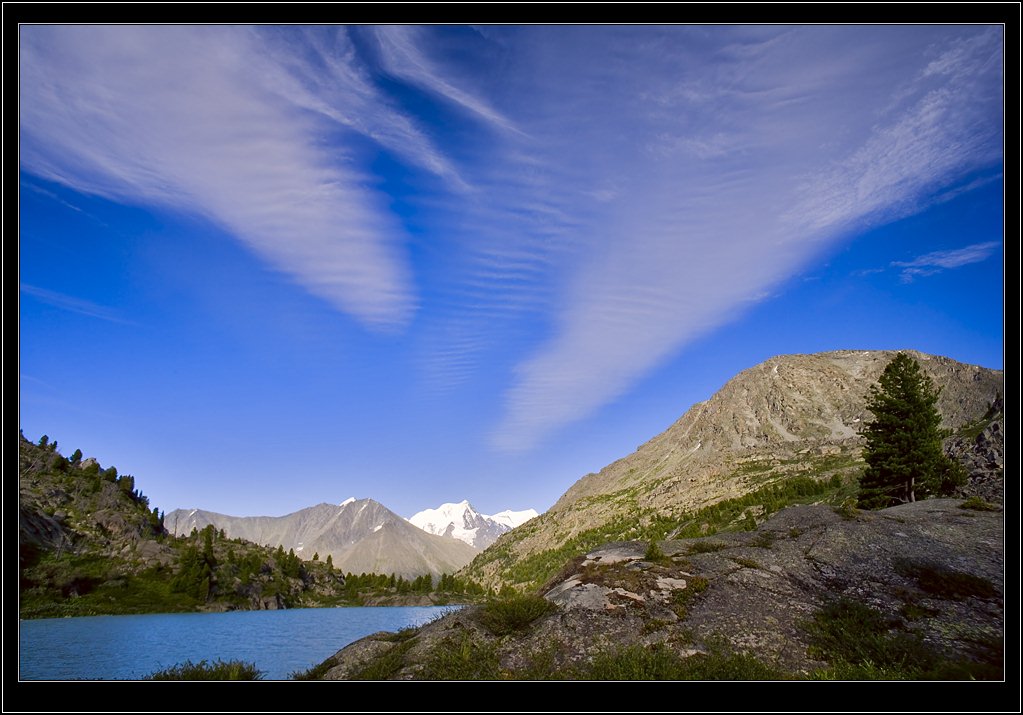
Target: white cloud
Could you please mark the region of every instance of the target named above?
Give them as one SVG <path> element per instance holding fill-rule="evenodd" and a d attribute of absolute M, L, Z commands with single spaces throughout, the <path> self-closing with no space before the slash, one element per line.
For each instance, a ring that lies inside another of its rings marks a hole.
<path fill-rule="evenodd" d="M 901 275 L 903 282 L 911 282 L 914 277 L 934 275 L 944 270 L 953 269 L 983 261 L 990 257 L 1001 244 L 997 241 L 974 244 L 961 248 L 931 252 L 918 257 L 909 262 L 894 261 L 891 265 L 903 268 Z"/>
<path fill-rule="evenodd" d="M 396 25 L 387 25 L 373 28 L 373 33 L 378 42 L 384 67 L 393 75 L 430 91 L 452 102 L 493 125 L 506 130 L 519 131 L 510 121 L 482 98 L 457 86 L 454 82 L 447 79 L 441 69 L 422 50 L 421 30 L 415 27 Z"/>
<path fill-rule="evenodd" d="M 582 177 L 616 177 L 616 199 L 581 225 L 586 252 L 566 275 L 548 340 L 518 364 L 502 418 L 492 434 L 493 445 L 506 450 L 528 450 L 562 426 L 587 417 L 630 389 L 640 378 L 696 338 L 723 325 L 806 266 L 823 248 L 859 226 L 916 211 L 936 193 L 1001 160 L 1000 91 L 1000 36 L 982 28 L 821 28 L 765 28 L 744 38 L 742 28 L 698 32 L 631 28 L 622 34 L 594 32 L 584 37 L 606 62 L 581 48 L 570 31 L 558 36 L 562 54 L 548 50 L 543 62 L 550 86 L 531 89 L 534 107 L 556 102 L 573 110 L 558 130 L 550 129 L 551 162 L 580 167 Z M 578 218 L 596 210 L 565 189 L 551 196 Z M 951 44 L 959 34 L 981 39 Z M 522 127 L 531 136 L 544 136 L 528 124 Z M 925 72 L 936 61 L 943 71 Z"/>
<path fill-rule="evenodd" d="M 388 214 L 380 196 L 366 188 L 367 180 L 343 155 L 332 156 L 320 139 L 325 127 L 308 108 L 330 115 L 328 101 L 342 107 L 349 97 L 358 110 L 353 125 L 376 104 L 359 86 L 356 74 L 344 72 L 345 52 L 327 56 L 339 81 L 333 98 L 305 93 L 288 69 L 271 63 L 273 46 L 264 46 L 255 30 L 229 27 L 114 26 L 23 26 L 20 30 L 20 115 L 22 167 L 35 174 L 85 192 L 138 203 L 159 204 L 199 213 L 227 229 L 275 267 L 293 276 L 306 288 L 372 326 L 388 328 L 406 323 L 415 307 L 408 264 L 397 243 L 402 229 Z M 396 113 L 382 109 L 384 145 L 404 144 L 401 134 L 415 135 Z M 434 166 L 441 175 L 451 173 L 441 160 L 432 158 L 428 143 L 412 141 L 421 163 Z"/>
<path fill-rule="evenodd" d="M 45 303 L 63 310 L 111 322 L 129 325 L 136 325 L 133 321 L 126 319 L 116 310 L 87 300 L 26 284 L 20 284 L 20 292 L 33 297 Z"/>
<path fill-rule="evenodd" d="M 462 384 L 497 350 L 519 356 L 492 442 L 505 449 L 527 449 L 558 428 L 591 415 L 700 335 L 715 330 L 805 267 L 820 251 L 860 226 L 901 216 L 979 184 L 970 180 L 1001 162 L 1001 29 L 949 26 L 667 27 L 558 26 L 488 27 L 477 33 L 431 27 L 331 28 L 22 27 L 21 76 L 22 167 L 40 176 L 101 195 L 202 213 L 223 226 L 271 263 L 338 307 L 377 327 L 402 326 L 417 307 L 400 223 L 361 167 L 367 138 L 434 182 L 414 198 L 425 233 L 416 253 L 429 259 L 426 327 L 418 334 L 425 368 L 437 385 Z M 473 121 L 443 123 L 451 118 L 450 107 Z M 339 146 L 336 134 L 361 140 Z"/>

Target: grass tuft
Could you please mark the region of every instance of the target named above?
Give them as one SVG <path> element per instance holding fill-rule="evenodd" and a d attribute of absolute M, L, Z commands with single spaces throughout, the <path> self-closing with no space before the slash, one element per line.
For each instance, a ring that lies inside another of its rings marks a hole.
<path fill-rule="evenodd" d="M 555 611 L 557 607 L 551 602 L 541 596 L 529 595 L 522 595 L 488 602 L 482 606 L 478 614 L 478 620 L 492 633 L 498 636 L 524 630 L 536 620 Z"/>
<path fill-rule="evenodd" d="M 396 674 L 405 664 L 405 654 L 412 646 L 415 641 L 407 640 L 392 647 L 384 653 L 372 660 L 351 676 L 351 680 L 359 680 L 380 681 L 387 680 Z"/>
<path fill-rule="evenodd" d="M 290 674 L 289 679 L 301 681 L 308 681 L 319 680 L 332 668 L 337 664 L 336 657 L 332 656 L 320 663 L 304 671 L 297 671 Z"/>
<path fill-rule="evenodd" d="M 688 545 L 688 553 L 692 554 L 705 553 L 712 553 L 727 548 L 727 544 L 719 541 L 698 541 Z"/>
<path fill-rule="evenodd" d="M 205 659 L 195 663 L 189 661 L 151 674 L 145 679 L 157 681 L 222 681 L 261 680 L 263 676 L 262 671 L 258 670 L 254 664 L 241 661 L 223 661 L 219 660 L 209 665 Z"/>
<path fill-rule="evenodd" d="M 1000 511 L 1000 507 L 998 505 L 988 502 L 977 496 L 969 496 L 963 503 L 959 505 L 959 508 L 980 511 Z"/>
<path fill-rule="evenodd" d="M 418 678 L 442 681 L 457 680 L 495 680 L 500 678 L 499 662 L 495 644 L 474 639 L 469 632 L 463 632 L 458 638 L 449 637 L 438 643 L 424 656 Z"/>
<path fill-rule="evenodd" d="M 724 680 L 733 681 L 764 680 L 776 680 L 785 677 L 782 672 L 748 655 L 716 650 L 683 658 L 661 643 L 648 648 L 635 646 L 607 651 L 597 654 L 590 664 L 580 667 L 574 676 L 583 680 L 626 681 Z"/>

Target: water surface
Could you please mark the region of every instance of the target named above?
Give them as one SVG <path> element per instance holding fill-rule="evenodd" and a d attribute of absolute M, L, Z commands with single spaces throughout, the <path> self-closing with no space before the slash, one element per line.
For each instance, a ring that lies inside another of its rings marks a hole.
<path fill-rule="evenodd" d="M 379 630 L 394 631 L 427 623 L 460 606 L 428 607 L 365 607 L 294 609 L 271 611 L 236 611 L 224 613 L 190 613 L 102 616 L 29 620 L 20 621 L 20 680 L 140 680 L 153 672 L 187 661 L 240 660 L 257 664 L 266 680 L 287 680 L 293 672 L 303 671 L 323 661 L 345 645 Z"/>

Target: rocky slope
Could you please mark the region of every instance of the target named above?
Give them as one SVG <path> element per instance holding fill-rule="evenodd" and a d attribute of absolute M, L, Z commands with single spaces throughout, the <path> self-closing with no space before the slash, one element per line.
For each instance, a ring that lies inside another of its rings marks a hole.
<path fill-rule="evenodd" d="M 626 457 L 578 480 L 548 512 L 506 535 L 481 554 L 460 574 L 495 589 L 507 584 L 532 585 L 565 560 L 565 544 L 580 542 L 583 548 L 605 540 L 658 534 L 656 528 L 668 522 L 682 523 L 698 510 L 798 476 L 819 480 L 838 479 L 850 484 L 862 465 L 860 426 L 872 417 L 865 407 L 868 391 L 896 353 L 892 351 L 839 351 L 816 354 L 778 356 L 738 374 L 708 400 L 694 405 L 676 423 Z M 959 435 L 949 441 L 949 449 L 972 469 L 969 491 L 1001 502 L 1004 419 L 1000 408 L 1004 373 L 910 350 L 941 391 L 938 407 L 946 426 Z"/>
<path fill-rule="evenodd" d="M 343 648 L 315 671 L 322 679 L 523 679 L 633 677 L 756 679 L 827 677 L 840 679 L 889 678 L 1002 678 L 1004 641 L 1003 514 L 966 508 L 960 499 L 932 499 L 873 512 L 844 511 L 821 505 L 790 507 L 777 513 L 754 531 L 659 542 L 656 549 L 643 542 L 613 542 L 575 559 L 539 591 L 549 607 L 501 611 L 495 604 L 468 607 L 412 632 L 375 634 Z"/>
<path fill-rule="evenodd" d="M 240 517 L 199 510 L 176 510 L 166 515 L 165 524 L 172 534 L 184 535 L 211 524 L 232 538 L 241 538 L 260 544 L 292 550 L 306 560 L 317 553 L 322 561 L 330 554 L 336 568 L 344 572 L 393 574 L 411 579 L 424 574 L 454 573 L 468 563 L 479 552 L 464 542 L 426 533 L 372 499 L 350 499 L 339 505 L 324 503 L 279 517 L 258 516 Z"/>
<path fill-rule="evenodd" d="M 535 510 L 513 511 L 507 510 L 492 516 L 479 513 L 467 500 L 457 503 L 446 503 L 435 509 L 429 509 L 419 512 L 408 519 L 409 522 L 428 533 L 458 539 L 481 551 L 491 545 L 502 534 L 538 515 Z"/>

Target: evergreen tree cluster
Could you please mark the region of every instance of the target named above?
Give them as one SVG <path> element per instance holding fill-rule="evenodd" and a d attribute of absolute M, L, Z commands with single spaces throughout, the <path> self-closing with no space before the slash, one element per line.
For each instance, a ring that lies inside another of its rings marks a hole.
<path fill-rule="evenodd" d="M 460 579 L 451 574 L 443 573 L 435 584 L 434 579 L 429 573 L 407 580 L 401 575 L 369 573 L 353 574 L 349 572 L 345 576 L 345 592 L 347 597 L 355 602 L 366 592 L 384 592 L 400 594 L 423 593 L 436 593 L 450 595 L 464 595 L 479 596 L 485 593 L 484 589 L 474 582 Z"/>
<path fill-rule="evenodd" d="M 215 571 L 217 564 L 213 549 L 214 528 L 209 524 L 201 533 L 202 541 L 202 549 L 195 545 L 186 546 L 181 552 L 179 558 L 179 570 L 170 584 L 173 591 L 185 593 L 203 602 L 207 601 L 214 595 L 216 582 Z"/>

